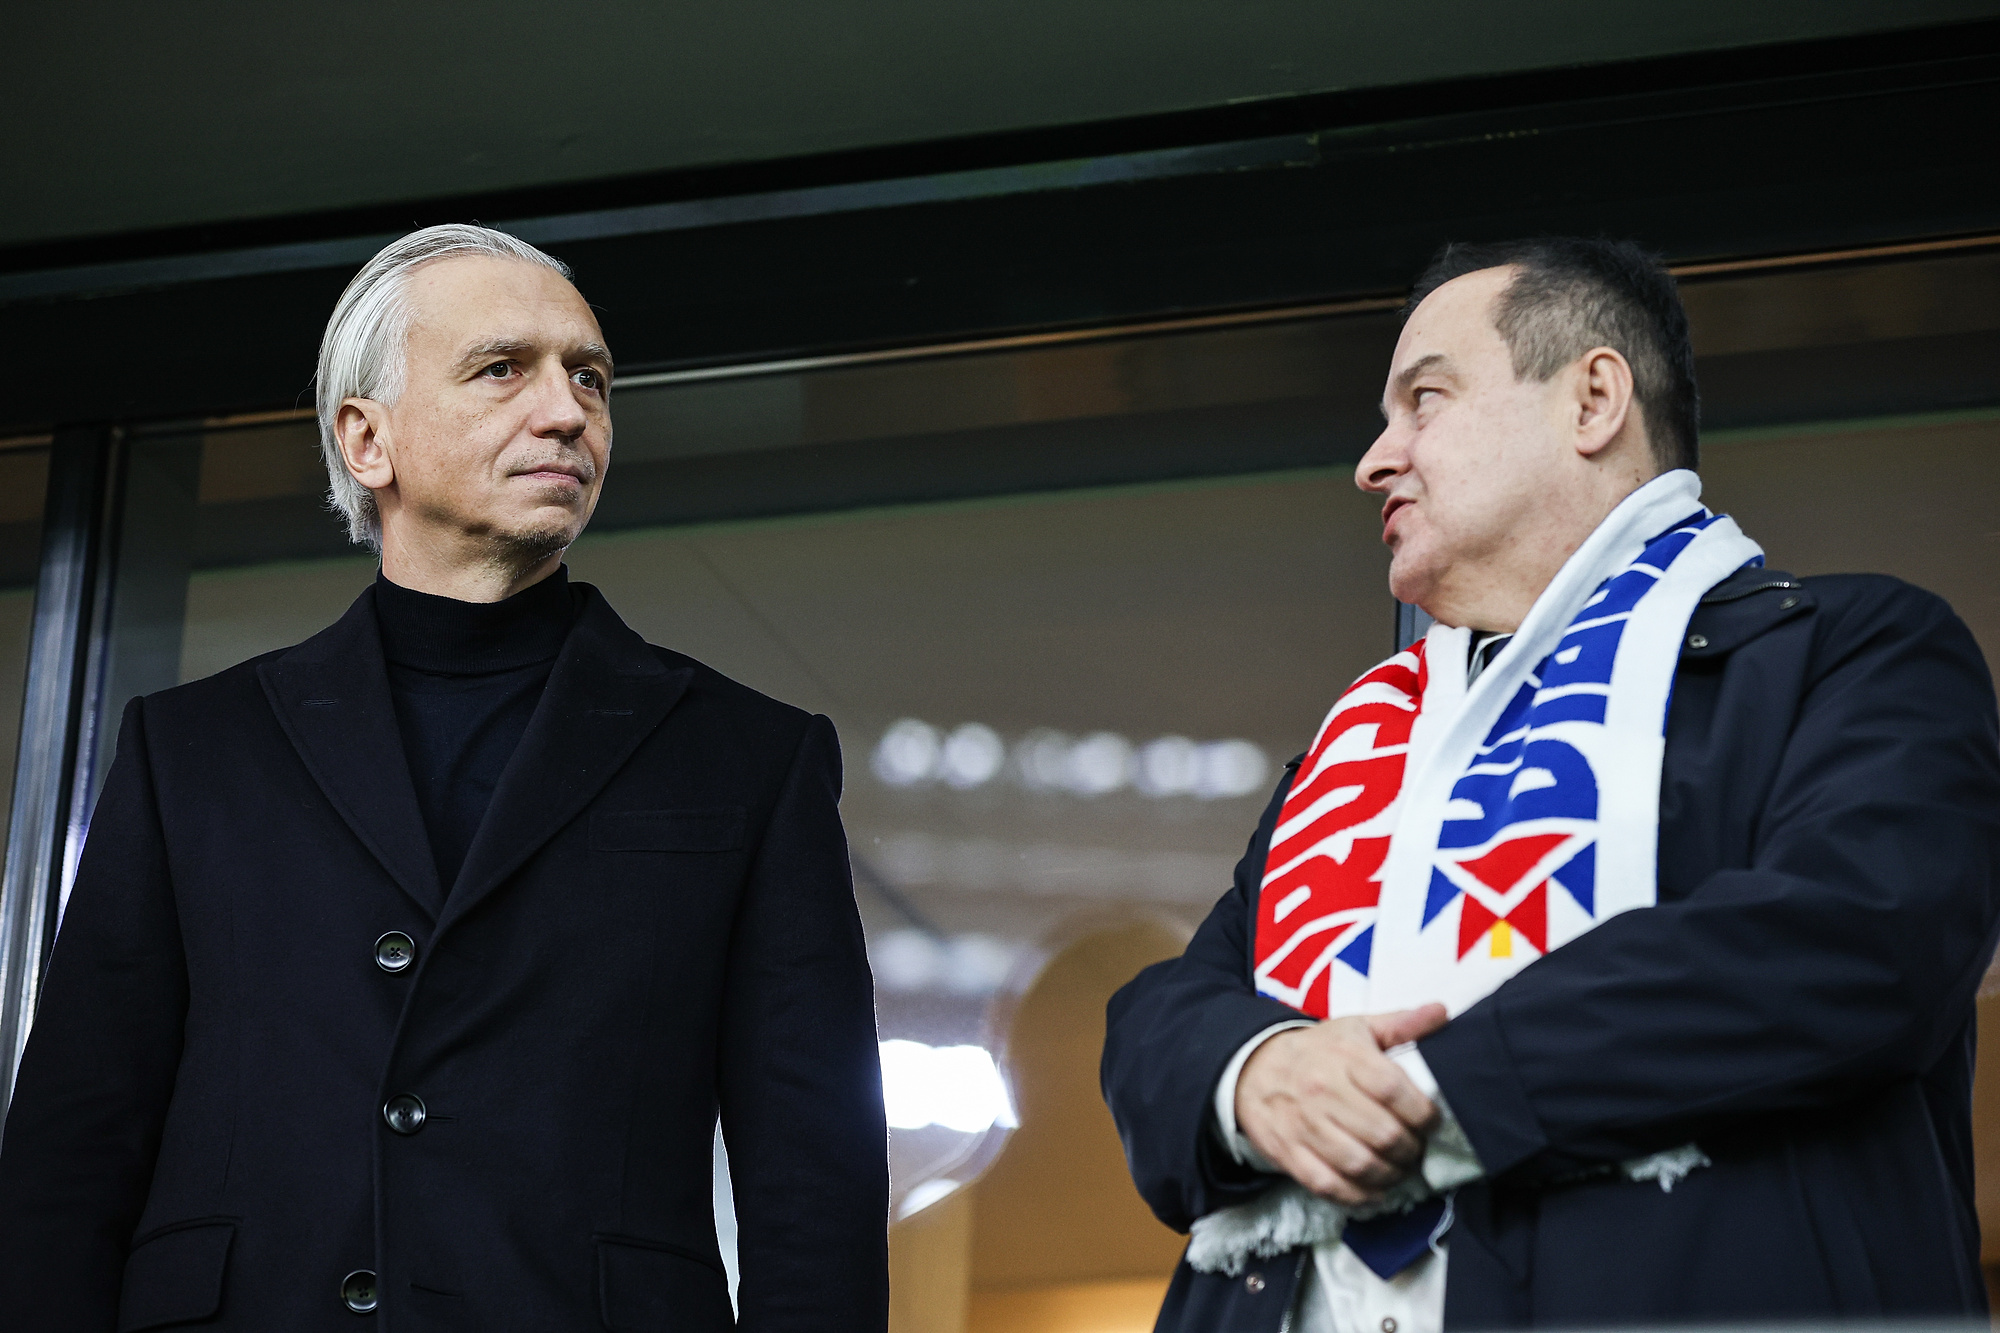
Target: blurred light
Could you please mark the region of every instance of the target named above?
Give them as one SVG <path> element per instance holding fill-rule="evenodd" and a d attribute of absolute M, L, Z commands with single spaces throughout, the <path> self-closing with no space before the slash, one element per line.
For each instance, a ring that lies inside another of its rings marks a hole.
<path fill-rule="evenodd" d="M 936 988 L 971 996 L 988 995 L 1000 989 L 1013 969 L 1018 947 L 989 935 L 968 933 L 941 940 L 921 930 L 901 929 L 883 933 L 871 939 L 869 947 L 870 964 L 876 980 L 883 989 L 893 992 L 911 992 Z"/>
<path fill-rule="evenodd" d="M 877 983 L 892 991 L 914 991 L 923 989 L 936 982 L 944 967 L 944 951 L 936 940 L 926 932 L 905 929 L 888 932 L 871 941 L 870 962 Z"/>
<path fill-rule="evenodd" d="M 1248 741 L 1231 739 L 1199 746 L 1199 772 L 1193 794 L 1202 799 L 1232 798 L 1244 796 L 1260 790 L 1265 783 L 1269 767 L 1267 758 L 1261 749 Z"/>
<path fill-rule="evenodd" d="M 940 765 L 941 776 L 949 786 L 961 789 L 977 787 L 986 783 L 999 772 L 1005 757 L 1005 748 L 999 736 L 993 729 L 978 723 L 967 723 L 955 729 L 943 743 Z"/>
<path fill-rule="evenodd" d="M 978 995 L 991 994 L 1002 987 L 1014 965 L 1015 950 L 1003 942 L 987 935 L 968 933 L 953 938 L 944 948 L 944 979 L 948 988 L 961 994 Z"/>
<path fill-rule="evenodd" d="M 1069 756 L 1068 787 L 1077 795 L 1088 797 L 1103 795 L 1124 786 L 1130 780 L 1133 760 L 1133 746 L 1123 737 L 1111 732 L 1097 732 L 1079 741 L 1072 749 Z"/>
<path fill-rule="evenodd" d="M 1029 732 L 1016 748 L 1017 767 L 1022 784 L 1032 791 L 1051 791 L 1065 788 L 1072 740 L 1062 732 L 1044 728 Z"/>
<path fill-rule="evenodd" d="M 907 787 L 930 779 L 939 764 L 942 746 L 936 729 L 918 720 L 905 718 L 896 722 L 885 731 L 872 756 L 871 765 L 877 777 L 890 786 Z"/>
<path fill-rule="evenodd" d="M 1200 772 L 1200 759 L 1196 743 L 1181 736 L 1165 736 L 1148 743 L 1138 752 L 1133 783 L 1143 794 L 1155 797 L 1165 797 L 1192 793 L 1198 784 Z"/>
<path fill-rule="evenodd" d="M 962 1133 L 981 1133 L 997 1124 L 1011 1129 L 1017 1124 L 1005 1086 L 990 1053 L 978 1046 L 965 1045 L 936 1048 L 917 1042 L 897 1039 L 879 1043 L 885 1107 L 891 1128 L 918 1129 L 936 1125 Z"/>
<path fill-rule="evenodd" d="M 1263 791 L 1272 767 L 1262 748 L 1242 738 L 1200 743 L 1180 735 L 1161 736 L 1137 748 L 1120 734 L 1101 730 L 1078 739 L 1057 730 L 1041 727 L 1027 732 L 1012 748 L 1012 776 L 1022 787 L 1034 792 L 1061 792 L 1092 799 L 1130 786 L 1151 799 L 1191 796 L 1201 800 L 1232 799 Z M 907 787 L 938 780 L 961 791 L 988 785 L 1006 766 L 1010 751 L 992 727 L 968 721 L 946 734 L 918 719 L 904 718 L 885 730 L 872 755 L 871 766 L 880 780 L 891 787 Z"/>

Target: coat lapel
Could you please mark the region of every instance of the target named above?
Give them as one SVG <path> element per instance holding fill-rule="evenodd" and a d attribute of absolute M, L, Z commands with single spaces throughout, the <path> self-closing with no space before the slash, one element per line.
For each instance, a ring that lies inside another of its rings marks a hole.
<path fill-rule="evenodd" d="M 445 901 L 416 799 L 389 691 L 371 587 L 327 630 L 257 668 L 263 688 L 284 731 L 332 805 L 403 890 L 435 921 Z"/>
<path fill-rule="evenodd" d="M 578 584 L 586 599 L 523 738 L 503 773 L 439 921 L 440 931 L 471 910 L 588 805 L 615 773 L 678 702 L 693 676 L 692 668 L 670 669 L 613 611 L 594 587 Z"/>

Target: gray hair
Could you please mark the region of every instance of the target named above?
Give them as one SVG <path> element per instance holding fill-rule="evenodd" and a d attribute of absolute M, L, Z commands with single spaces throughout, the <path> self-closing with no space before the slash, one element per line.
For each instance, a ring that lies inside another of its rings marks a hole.
<path fill-rule="evenodd" d="M 473 224 L 446 224 L 420 229 L 388 244 L 363 266 L 340 296 L 326 327 L 317 363 L 316 402 L 321 446 L 329 480 L 328 507 L 346 517 L 350 540 L 380 551 L 381 522 L 372 493 L 348 472 L 334 429 L 342 401 L 360 396 L 392 407 L 405 387 L 407 339 L 415 313 L 407 297 L 407 278 L 424 264 L 461 255 L 476 255 L 541 264 L 568 279 L 573 275 L 567 265 L 512 235 Z"/>

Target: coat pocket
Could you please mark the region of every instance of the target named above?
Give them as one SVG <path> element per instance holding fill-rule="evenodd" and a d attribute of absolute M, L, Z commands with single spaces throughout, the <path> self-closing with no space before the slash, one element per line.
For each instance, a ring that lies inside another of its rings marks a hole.
<path fill-rule="evenodd" d="M 705 808 L 593 813 L 590 826 L 590 846 L 593 851 L 618 852 L 641 851 L 680 852 L 714 852 L 739 850 L 744 844 L 748 812 L 742 807 Z"/>
<path fill-rule="evenodd" d="M 725 1275 L 720 1269 L 680 1251 L 649 1242 L 625 1238 L 597 1236 L 601 1316 L 612 1333 L 705 1333 L 709 1330 L 729 1331 L 735 1323 Z"/>
<path fill-rule="evenodd" d="M 124 1268 L 117 1333 L 132 1333 L 165 1325 L 199 1321 L 214 1315 L 220 1307 L 224 1276 L 235 1229 L 233 1220 L 204 1219 L 175 1225 L 151 1234 L 133 1248 Z"/>

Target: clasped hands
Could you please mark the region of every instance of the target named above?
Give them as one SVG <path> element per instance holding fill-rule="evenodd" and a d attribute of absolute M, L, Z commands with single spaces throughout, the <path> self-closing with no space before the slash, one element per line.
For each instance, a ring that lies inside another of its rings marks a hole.
<path fill-rule="evenodd" d="M 1348 1207 L 1372 1203 L 1421 1166 L 1427 1136 L 1440 1122 L 1438 1108 L 1384 1051 L 1438 1031 L 1448 1019 L 1443 1005 L 1431 1004 L 1414 1009 L 1376 1015 L 1337 1018 L 1275 1034 L 1256 1049 L 1241 1069 L 1234 1097 L 1238 1129 L 1272 1165 L 1317 1194 Z"/>

